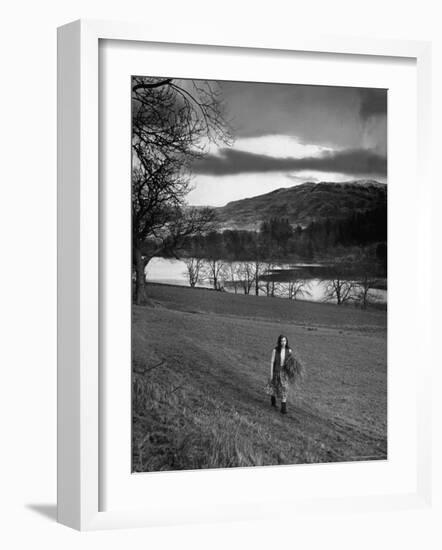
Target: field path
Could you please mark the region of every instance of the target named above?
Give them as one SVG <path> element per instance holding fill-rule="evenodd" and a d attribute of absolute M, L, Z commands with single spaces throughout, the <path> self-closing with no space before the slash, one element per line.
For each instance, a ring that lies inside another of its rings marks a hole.
<path fill-rule="evenodd" d="M 150 285 L 151 306 L 133 308 L 133 336 L 134 364 L 143 382 L 156 393 L 158 403 L 150 403 L 148 411 L 138 410 L 134 423 L 135 448 L 134 461 L 139 470 L 190 468 L 194 462 L 180 462 L 179 453 L 190 452 L 191 445 L 198 447 L 198 436 L 211 446 L 214 438 L 225 448 L 230 446 L 240 458 L 226 465 L 277 464 L 385 459 L 387 455 L 386 334 L 386 313 L 377 311 L 361 311 L 353 308 L 250 296 L 240 296 L 195 289 Z M 287 416 L 270 407 L 270 399 L 262 391 L 268 375 L 271 350 L 280 332 L 287 335 L 290 344 L 306 363 L 306 379 L 290 393 Z M 155 445 L 143 446 L 150 432 L 162 434 L 159 440 L 169 463 L 160 467 L 162 456 L 150 463 L 146 456 L 160 451 Z M 161 401 L 171 394 L 175 400 L 162 408 Z M 206 463 L 195 462 L 194 467 L 213 467 L 213 460 Z M 152 372 L 148 369 L 161 361 L 164 365 Z"/>

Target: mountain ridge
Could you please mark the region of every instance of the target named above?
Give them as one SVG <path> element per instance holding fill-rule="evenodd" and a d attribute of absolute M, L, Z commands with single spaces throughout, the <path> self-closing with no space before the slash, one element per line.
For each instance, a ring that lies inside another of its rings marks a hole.
<path fill-rule="evenodd" d="M 264 194 L 228 202 L 225 206 L 214 208 L 216 219 L 220 230 L 230 229 L 245 230 L 257 230 L 262 222 L 274 217 L 287 218 L 292 226 L 306 227 L 310 222 L 346 218 L 354 212 L 361 212 L 386 206 L 387 196 L 387 184 L 381 183 L 375 180 L 367 180 L 351 180 L 343 182 L 307 182 L 289 187 L 276 189 Z"/>

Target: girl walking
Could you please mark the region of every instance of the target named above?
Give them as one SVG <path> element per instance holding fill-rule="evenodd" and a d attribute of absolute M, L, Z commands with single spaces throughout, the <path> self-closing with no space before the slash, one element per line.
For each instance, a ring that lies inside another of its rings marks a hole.
<path fill-rule="evenodd" d="M 286 336 L 280 335 L 277 340 L 277 344 L 272 351 L 270 366 L 270 379 L 267 390 L 271 397 L 271 406 L 276 408 L 276 399 L 281 400 L 281 414 L 287 414 L 287 400 L 289 385 L 290 381 L 294 379 L 296 375 L 302 375 L 302 365 L 296 360 L 290 347 Z"/>

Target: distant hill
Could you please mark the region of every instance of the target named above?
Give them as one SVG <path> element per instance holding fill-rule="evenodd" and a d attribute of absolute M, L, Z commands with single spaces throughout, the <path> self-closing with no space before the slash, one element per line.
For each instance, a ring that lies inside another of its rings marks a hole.
<path fill-rule="evenodd" d="M 354 212 L 364 212 L 385 205 L 387 200 L 387 185 L 371 180 L 357 180 L 340 183 L 330 182 L 322 182 L 318 183 L 308 182 L 288 188 L 281 188 L 265 194 L 236 201 L 230 202 L 223 207 L 215 208 L 216 216 L 222 230 L 227 229 L 238 229 L 257 230 L 263 221 L 274 217 L 287 218 L 293 226 L 300 225 L 304 227 L 313 221 L 320 221 L 328 218 L 333 220 L 346 218 Z"/>

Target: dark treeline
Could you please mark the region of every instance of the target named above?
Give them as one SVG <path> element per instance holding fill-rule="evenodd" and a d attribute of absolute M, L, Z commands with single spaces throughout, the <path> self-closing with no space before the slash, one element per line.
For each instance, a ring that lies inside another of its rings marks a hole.
<path fill-rule="evenodd" d="M 381 268 L 381 276 L 386 276 L 387 262 L 387 206 L 364 212 L 357 212 L 344 219 L 328 219 L 318 222 L 311 222 L 305 229 L 300 226 L 293 227 L 286 218 L 273 218 L 261 224 L 259 231 L 252 231 L 228 229 L 221 232 L 215 230 L 186 239 L 183 248 L 186 255 L 195 257 L 219 259 L 234 261 L 263 260 L 286 261 L 314 261 L 347 257 L 353 248 L 364 251 L 362 260 L 370 260 L 375 262 L 377 272 Z"/>

